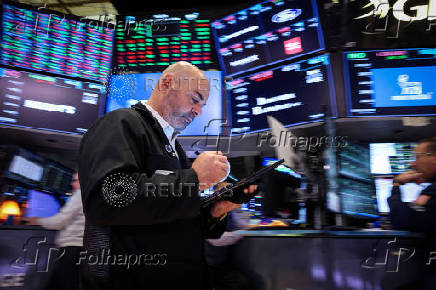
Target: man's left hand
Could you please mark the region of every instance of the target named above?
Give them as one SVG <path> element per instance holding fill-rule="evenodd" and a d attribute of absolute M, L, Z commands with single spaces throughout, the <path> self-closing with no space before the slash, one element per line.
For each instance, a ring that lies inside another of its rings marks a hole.
<path fill-rule="evenodd" d="M 226 200 L 221 200 L 215 203 L 214 203 L 211 209 L 211 213 L 212 217 L 216 218 L 220 218 L 221 217 L 227 213 L 237 208 L 241 207 L 241 204 L 237 204 Z M 248 187 L 243 189 L 244 193 L 248 195 L 252 194 L 257 190 L 258 186 L 256 185 L 251 185 Z"/>

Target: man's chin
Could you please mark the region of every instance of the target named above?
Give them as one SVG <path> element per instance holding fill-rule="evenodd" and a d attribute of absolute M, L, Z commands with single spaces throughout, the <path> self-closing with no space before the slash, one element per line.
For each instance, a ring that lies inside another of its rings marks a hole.
<path fill-rule="evenodd" d="M 183 124 L 185 125 L 180 125 L 173 127 L 176 131 L 181 132 L 185 129 L 186 129 L 186 127 L 190 124 Z"/>

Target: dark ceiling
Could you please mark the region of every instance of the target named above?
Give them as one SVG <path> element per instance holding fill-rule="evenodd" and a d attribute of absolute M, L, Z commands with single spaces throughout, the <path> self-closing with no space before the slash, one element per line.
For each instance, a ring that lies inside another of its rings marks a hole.
<path fill-rule="evenodd" d="M 111 0 L 120 15 L 131 15 L 144 14 L 169 11 L 174 10 L 194 10 L 203 16 L 214 20 L 225 16 L 230 13 L 249 7 L 256 3 L 260 3 L 261 1 L 222 0 L 220 1 L 214 0 L 204 1 L 194 0 L 184 1 L 186 0 L 178 1 L 147 1 L 135 2 L 123 0 Z"/>

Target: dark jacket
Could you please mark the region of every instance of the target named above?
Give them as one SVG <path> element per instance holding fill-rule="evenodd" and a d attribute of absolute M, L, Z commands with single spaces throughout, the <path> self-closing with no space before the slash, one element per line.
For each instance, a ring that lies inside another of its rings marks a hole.
<path fill-rule="evenodd" d="M 103 262 L 86 258 L 86 270 L 85 289 L 206 289 L 206 284 L 203 247 L 204 238 L 218 238 L 224 232 L 226 221 L 216 222 L 210 217 L 210 208 L 199 209 L 198 178 L 178 141 L 175 142 L 179 160 L 172 151 L 169 142 L 159 124 L 143 104 L 138 103 L 131 108 L 116 110 L 99 119 L 88 131 L 83 138 L 80 149 L 79 173 L 86 224 L 84 243 L 88 256 L 97 255 L 102 257 Z M 139 263 L 133 264 L 135 257 L 139 257 Z M 131 263 L 126 263 L 126 257 L 131 257 Z M 155 170 L 164 170 L 168 172 L 155 173 Z"/>
<path fill-rule="evenodd" d="M 394 186 L 392 190 L 391 197 L 388 198 L 388 202 L 390 209 L 390 214 L 392 225 L 394 229 L 405 230 L 413 232 L 419 232 L 434 235 L 436 234 L 436 180 L 432 180 L 430 185 L 421 192 L 421 195 L 427 195 L 432 197 L 423 207 L 413 202 L 402 202 L 400 189 L 398 186 Z"/>

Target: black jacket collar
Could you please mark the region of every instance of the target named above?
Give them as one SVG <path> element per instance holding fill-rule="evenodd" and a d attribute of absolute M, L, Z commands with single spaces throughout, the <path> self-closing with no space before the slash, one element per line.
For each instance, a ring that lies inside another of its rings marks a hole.
<path fill-rule="evenodd" d="M 140 102 L 139 102 L 135 104 L 131 106 L 131 107 L 137 111 L 138 111 L 148 124 L 150 124 L 153 128 L 160 136 L 162 143 L 166 145 L 169 145 L 169 141 L 164 132 L 163 129 L 145 105 Z M 176 140 L 175 142 L 176 146 L 175 151 L 176 149 L 179 156 L 180 161 L 184 164 L 189 161 L 188 160 L 186 154 L 183 149 L 179 142 Z"/>

